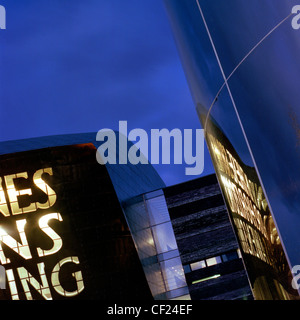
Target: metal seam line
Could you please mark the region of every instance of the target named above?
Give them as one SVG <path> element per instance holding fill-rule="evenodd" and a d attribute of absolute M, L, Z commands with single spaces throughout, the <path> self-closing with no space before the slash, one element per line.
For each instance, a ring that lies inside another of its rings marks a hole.
<path fill-rule="evenodd" d="M 265 196 L 274 222 L 280 239 L 281 240 L 282 238 L 275 219 L 272 208 L 262 181 L 260 174 L 258 170 L 257 165 L 248 140 L 243 126 L 240 117 L 233 97 L 229 86 L 221 63 L 217 52 L 210 32 L 207 23 L 200 5 L 199 0 L 196 0 L 197 5 L 203 21 L 215 55 L 221 72 L 230 97 L 232 103 L 238 120 L 245 140 L 247 146 L 252 160 L 257 174 L 263 191 Z M 248 57 L 250 53 L 254 51 L 257 46 L 266 38 L 267 34 L 245 57 L 234 70 L 233 73 L 237 69 L 240 64 Z M 282 246 L 284 251 L 286 255 L 287 261 L 291 269 L 291 264 L 288 256 L 283 242 L 281 241 Z M 286 20 L 286 19 L 293 14 L 289 14 L 278 26 Z M 273 32 L 276 28 L 275 26 L 269 33 Z"/>
<path fill-rule="evenodd" d="M 250 50 L 237 65 L 226 79 L 225 81 L 220 88 L 213 101 L 208 111 L 206 118 L 204 128 L 205 133 L 206 131 L 207 122 L 211 111 L 211 110 L 215 103 L 219 95 L 226 84 L 236 71 L 241 65 L 251 54 L 263 41 L 267 38 L 282 24 L 289 18 L 294 14 L 292 13 L 291 13 L 286 17 L 273 28 Z"/>

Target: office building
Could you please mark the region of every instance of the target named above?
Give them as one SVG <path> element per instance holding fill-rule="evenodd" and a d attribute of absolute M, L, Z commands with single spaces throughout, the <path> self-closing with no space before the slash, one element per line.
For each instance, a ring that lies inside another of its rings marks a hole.
<path fill-rule="evenodd" d="M 240 254 L 239 247 L 221 192 L 216 176 L 214 174 L 165 188 L 164 192 L 176 238 L 190 294 L 192 300 L 252 300 L 253 298 L 251 289 L 246 271 Z"/>

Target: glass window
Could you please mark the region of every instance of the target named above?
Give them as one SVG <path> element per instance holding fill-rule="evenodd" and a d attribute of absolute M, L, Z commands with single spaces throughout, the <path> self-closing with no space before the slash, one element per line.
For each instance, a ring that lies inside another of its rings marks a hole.
<path fill-rule="evenodd" d="M 191 272 L 191 268 L 190 265 L 184 265 L 183 268 L 185 273 L 187 273 Z"/>
<path fill-rule="evenodd" d="M 233 251 L 229 252 L 225 254 L 222 255 L 222 258 L 223 262 L 234 260 L 239 258 L 238 255 L 237 251 Z"/>
<path fill-rule="evenodd" d="M 207 259 L 206 260 L 207 266 L 210 266 L 215 265 L 222 262 L 221 257 L 219 256 L 215 257 L 214 257 Z"/>
<path fill-rule="evenodd" d="M 168 260 L 167 260 L 160 263 L 162 268 L 164 278 L 166 282 L 166 286 L 168 291 L 176 289 L 182 287 L 186 286 L 186 283 L 184 273 L 181 262 L 181 261 L 180 257 Z"/>
<path fill-rule="evenodd" d="M 176 299 L 183 300 L 191 300 L 191 298 L 189 294 L 189 290 L 188 287 L 183 287 L 167 292 L 166 295 L 168 300 L 172 300 Z"/>
<path fill-rule="evenodd" d="M 153 234 L 158 254 L 177 249 L 177 245 L 173 230 L 171 223 L 172 222 L 168 222 L 152 227 Z"/>
<path fill-rule="evenodd" d="M 158 259 L 158 261 L 168 260 L 169 259 L 174 258 L 179 256 L 179 251 L 177 250 L 173 250 L 171 251 L 165 252 L 157 255 Z"/>
<path fill-rule="evenodd" d="M 205 260 L 201 260 L 203 261 L 200 261 L 193 263 L 190 264 L 191 270 L 193 271 L 204 268 L 206 267 Z"/>
<path fill-rule="evenodd" d="M 147 200 L 146 199 L 146 204 L 148 213 L 150 220 L 151 225 L 155 225 L 170 221 L 170 218 L 168 209 L 166 203 L 165 198 L 163 195 Z"/>
<path fill-rule="evenodd" d="M 190 294 L 185 294 L 187 295 L 183 295 L 175 298 L 170 298 L 170 300 L 191 300 Z"/>

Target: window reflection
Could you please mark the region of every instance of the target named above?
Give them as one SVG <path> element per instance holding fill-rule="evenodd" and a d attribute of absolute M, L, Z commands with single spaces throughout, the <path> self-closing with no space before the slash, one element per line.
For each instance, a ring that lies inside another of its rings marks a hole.
<path fill-rule="evenodd" d="M 157 250 L 158 253 L 161 253 L 176 249 L 177 248 L 176 241 L 173 230 L 171 222 L 165 222 L 167 223 L 160 224 L 152 227 L 152 229 L 154 237 Z"/>
<path fill-rule="evenodd" d="M 291 289 L 290 280 L 289 267 L 273 220 L 265 197 L 256 172 L 254 167 L 247 166 L 243 163 L 230 143 L 219 128 L 216 126 L 212 120 L 209 127 L 206 137 L 222 190 L 240 245 L 247 270 L 253 287 L 254 295 L 256 299 L 284 299 L 289 298 L 287 292 L 291 293 L 291 297 L 298 294 Z M 273 288 L 281 288 L 276 290 Z"/>
<path fill-rule="evenodd" d="M 179 257 L 177 257 L 177 258 L 166 260 L 162 262 L 161 263 L 163 274 L 166 281 L 167 290 L 169 291 L 182 287 L 186 286 L 186 285 L 183 268 Z"/>

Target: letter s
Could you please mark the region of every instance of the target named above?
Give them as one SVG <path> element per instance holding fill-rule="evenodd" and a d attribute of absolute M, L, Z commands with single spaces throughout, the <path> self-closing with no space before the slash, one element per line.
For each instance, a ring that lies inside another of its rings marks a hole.
<path fill-rule="evenodd" d="M 295 265 L 292 269 L 292 273 L 296 275 L 293 278 L 292 283 L 292 287 L 296 290 L 298 290 L 300 288 L 300 284 L 297 283 L 298 279 L 300 279 L 300 265 Z"/>
<path fill-rule="evenodd" d="M 61 213 L 51 213 L 43 216 L 39 219 L 39 225 L 41 230 L 52 239 L 53 243 L 53 247 L 52 248 L 48 250 L 44 250 L 40 248 L 37 248 L 37 250 L 39 257 L 42 257 L 47 255 L 51 255 L 57 252 L 61 249 L 63 243 L 61 237 L 50 227 L 49 227 L 48 223 L 51 219 L 55 219 L 60 221 L 64 221 L 63 220 L 60 214 Z"/>
<path fill-rule="evenodd" d="M 300 21 L 299 23 L 300 17 L 300 5 L 295 5 L 292 9 L 292 13 L 297 15 L 293 17 L 292 21 L 292 25 L 293 29 L 297 30 L 300 29 Z"/>

